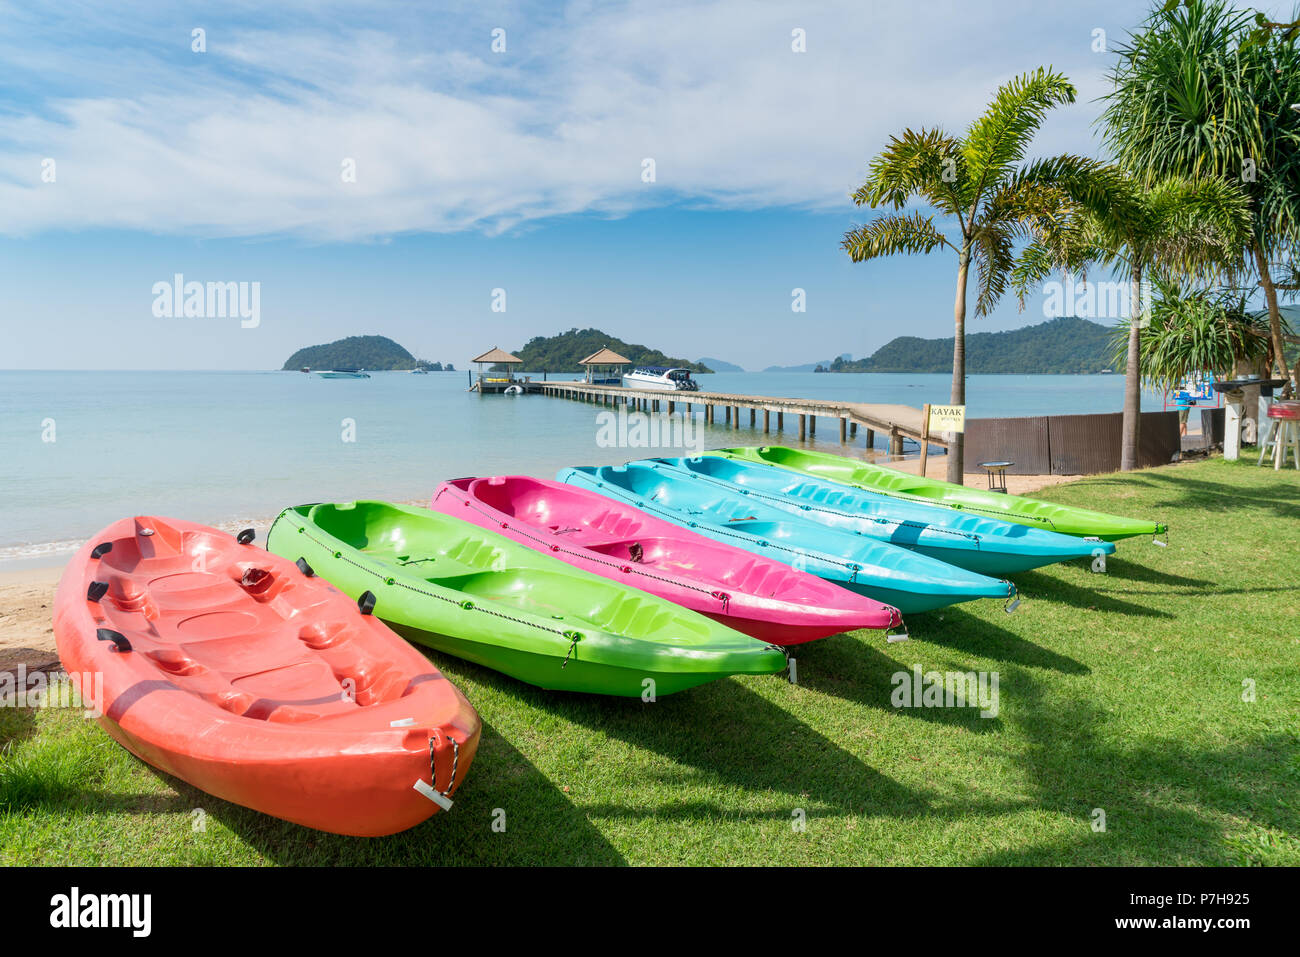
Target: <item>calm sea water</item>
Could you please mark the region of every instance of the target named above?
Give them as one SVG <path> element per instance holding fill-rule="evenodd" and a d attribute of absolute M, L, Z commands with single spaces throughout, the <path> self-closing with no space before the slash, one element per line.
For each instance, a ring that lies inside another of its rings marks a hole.
<path fill-rule="evenodd" d="M 601 446 L 595 405 L 540 396 L 484 396 L 468 393 L 465 372 L 436 374 L 376 373 L 364 380 L 329 380 L 293 372 L 0 372 L 0 563 L 56 560 L 108 523 L 131 514 L 171 515 L 211 524 L 272 516 L 285 506 L 307 502 L 373 497 L 400 500 L 425 499 L 441 479 L 478 474 L 524 473 L 549 477 L 565 465 L 613 463 L 668 451 Z M 770 395 L 919 405 L 947 401 L 950 377 L 943 375 L 721 373 L 700 377 L 703 389 Z M 1122 376 L 971 376 L 968 385 L 968 415 L 989 416 L 1117 411 L 1122 404 Z M 763 444 L 761 429 L 731 431 L 716 423 L 703 433 L 703 445 Z M 839 450 L 837 423 L 823 421 L 816 446 Z M 788 416 L 784 436 L 769 435 L 768 443 L 797 444 L 797 423 Z M 1147 397 L 1144 408 L 1161 408 L 1159 397 Z M 355 441 L 345 441 L 351 422 Z"/>

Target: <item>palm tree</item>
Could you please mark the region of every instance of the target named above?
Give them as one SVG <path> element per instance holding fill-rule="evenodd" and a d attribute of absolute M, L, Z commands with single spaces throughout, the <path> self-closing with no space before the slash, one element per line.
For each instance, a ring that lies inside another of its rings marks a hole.
<path fill-rule="evenodd" d="M 1174 389 L 1191 375 L 1205 371 L 1228 377 L 1241 362 L 1253 363 L 1262 360 L 1270 351 L 1270 332 L 1267 312 L 1249 309 L 1247 293 L 1231 289 L 1186 289 L 1177 281 L 1158 278 L 1149 322 L 1141 332 L 1141 364 L 1144 380 L 1166 390 Z M 1126 334 L 1116 340 L 1117 357 L 1128 349 Z"/>
<path fill-rule="evenodd" d="M 1300 47 L 1293 29 L 1255 29 L 1252 13 L 1233 8 L 1223 0 L 1184 0 L 1182 4 L 1164 3 L 1149 18 L 1144 29 L 1118 50 L 1119 60 L 1111 75 L 1114 85 L 1101 120 L 1105 141 L 1121 165 L 1149 186 L 1167 176 L 1218 176 L 1241 184 L 1252 201 L 1252 229 L 1241 245 L 1240 257 L 1254 269 L 1267 304 L 1276 367 L 1286 377 L 1282 323 L 1273 271 L 1274 258 L 1300 245 L 1300 123 L 1289 105 L 1300 102 Z"/>
<path fill-rule="evenodd" d="M 987 315 L 1005 293 L 1016 242 L 1031 236 L 1033 223 L 1045 229 L 1067 196 L 1086 203 L 1097 201 L 1091 174 L 1100 166 L 1095 161 L 1069 154 L 1021 166 L 1029 144 L 1051 107 L 1074 102 L 1076 90 L 1063 75 L 1042 67 L 1002 85 L 984 113 L 973 122 L 962 139 L 937 130 L 903 131 L 871 163 L 865 183 L 852 195 L 856 205 L 874 208 L 889 206 L 894 210 L 846 233 L 841 244 L 855 263 L 896 254 L 927 254 L 937 249 L 948 249 L 957 255 L 957 277 L 954 310 L 955 334 L 951 403 L 965 405 L 965 326 L 969 269 L 973 260 L 978 272 L 977 316 Z M 947 458 L 947 481 L 963 482 L 963 436 L 956 434 Z M 912 198 L 919 199 L 935 213 L 901 211 Z M 938 214 L 956 221 L 951 240 L 935 221 Z"/>
<path fill-rule="evenodd" d="M 1238 251 L 1251 230 L 1247 196 L 1234 185 L 1215 177 L 1167 177 L 1149 188 L 1113 169 L 1109 178 L 1102 171 L 1093 175 L 1107 182 L 1108 202 L 1076 207 L 1064 221 L 1058 214 L 1050 230 L 1036 228 L 1035 237 L 1013 267 L 1011 279 L 1023 305 L 1028 289 L 1042 281 L 1053 268 L 1081 272 L 1094 263 L 1117 270 L 1128 279 L 1130 289 L 1121 454 L 1121 470 L 1134 470 L 1138 463 L 1142 369 L 1141 335 L 1148 318 L 1143 293 L 1145 283 L 1163 273 L 1205 277 L 1232 270 L 1239 257 Z"/>

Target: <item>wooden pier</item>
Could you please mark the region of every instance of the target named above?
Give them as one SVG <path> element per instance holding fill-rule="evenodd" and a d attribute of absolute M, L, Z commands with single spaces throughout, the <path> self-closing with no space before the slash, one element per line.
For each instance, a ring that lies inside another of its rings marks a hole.
<path fill-rule="evenodd" d="M 887 437 L 890 455 L 901 455 L 904 437 L 920 443 L 923 433 L 923 413 L 921 409 L 899 404 L 842 403 L 833 401 L 700 391 L 696 392 L 640 389 L 566 381 L 534 381 L 527 382 L 526 391 L 609 406 L 626 405 L 631 410 L 672 413 L 679 411 L 691 418 L 699 407 L 705 423 L 716 424 L 720 415 L 723 425 L 736 429 L 741 428 L 741 410 L 749 410 L 749 428 L 758 428 L 758 412 L 762 412 L 762 432 L 784 431 L 786 415 L 793 417 L 799 439 L 815 436 L 818 418 L 838 419 L 840 444 L 847 444 L 856 437 L 859 427 L 866 429 L 866 447 L 873 448 L 876 431 Z M 930 435 L 930 445 L 946 448 L 948 443 L 941 436 Z"/>

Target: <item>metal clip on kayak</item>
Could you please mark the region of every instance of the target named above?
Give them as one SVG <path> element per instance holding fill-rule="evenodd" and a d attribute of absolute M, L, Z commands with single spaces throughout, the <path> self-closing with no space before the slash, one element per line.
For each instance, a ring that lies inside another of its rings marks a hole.
<path fill-rule="evenodd" d="M 429 745 L 430 761 L 430 783 L 426 783 L 423 779 L 417 779 L 412 788 L 436 804 L 445 811 L 449 811 L 454 804 L 449 795 L 455 784 L 458 767 L 459 747 L 457 740 L 450 735 L 446 735 L 453 748 L 453 764 L 451 778 L 446 789 L 441 791 L 436 788 L 437 773 L 436 766 L 436 753 L 437 735 L 430 737 Z"/>
<path fill-rule="evenodd" d="M 897 625 L 892 624 L 887 626 L 885 635 L 887 643 L 895 643 L 909 640 L 910 636 L 900 613 L 898 620 Z M 897 631 L 893 630 L 896 626 L 899 630 Z"/>
<path fill-rule="evenodd" d="M 304 557 L 299 557 L 295 564 L 303 575 L 307 577 L 314 577 L 314 571 Z"/>
<path fill-rule="evenodd" d="M 375 595 L 371 591 L 367 590 L 360 595 L 357 601 L 358 609 L 363 616 L 368 616 L 372 614 L 377 600 Z"/>
<path fill-rule="evenodd" d="M 239 532 L 236 539 L 239 544 L 246 545 L 251 544 L 254 540 L 256 536 L 256 532 L 254 528 L 246 528 Z"/>
<path fill-rule="evenodd" d="M 1008 614 L 1013 614 L 1022 602 L 1015 585 L 1008 581 L 1007 583 L 1012 591 L 1004 605 L 1004 611 Z"/>

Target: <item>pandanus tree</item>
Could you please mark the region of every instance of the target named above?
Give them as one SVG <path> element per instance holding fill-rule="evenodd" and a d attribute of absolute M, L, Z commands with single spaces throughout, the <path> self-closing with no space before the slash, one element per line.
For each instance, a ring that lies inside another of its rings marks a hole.
<path fill-rule="evenodd" d="M 1219 0 L 1186 0 L 1161 4 L 1126 45 L 1120 46 L 1101 122 L 1105 142 L 1120 165 L 1148 186 L 1172 176 L 1191 177 L 1215 176 L 1240 184 L 1251 200 L 1251 227 L 1238 252 L 1257 277 L 1268 310 L 1275 368 L 1285 376 L 1284 341 L 1275 270 L 1277 259 L 1300 243 L 1300 117 L 1290 106 L 1300 102 L 1300 36 L 1285 23 L 1282 29 L 1257 28 L 1251 13 Z"/>
<path fill-rule="evenodd" d="M 1114 169 L 1094 171 L 1093 178 L 1106 184 L 1106 202 L 1084 205 L 1066 200 L 1048 227 L 1031 226 L 1036 234 L 1012 268 L 1011 282 L 1023 303 L 1028 290 L 1042 281 L 1051 271 L 1084 272 L 1091 266 L 1103 266 L 1128 279 L 1129 296 L 1122 433 L 1120 462 L 1122 471 L 1137 468 L 1140 431 L 1142 332 L 1149 318 L 1146 290 L 1157 276 L 1211 277 L 1231 274 L 1240 259 L 1239 250 L 1251 231 L 1248 197 L 1233 184 L 1215 177 L 1167 177 L 1149 188 Z"/>
<path fill-rule="evenodd" d="M 1228 377 L 1240 362 L 1261 362 L 1270 352 L 1270 332 L 1268 312 L 1250 308 L 1248 294 L 1239 290 L 1216 287 L 1187 287 L 1177 280 L 1161 278 L 1154 283 L 1155 291 L 1147 322 L 1141 330 L 1140 346 L 1143 380 L 1166 390 L 1172 390 L 1194 375 L 1204 372 Z M 1129 336 L 1124 335 L 1116 344 L 1118 354 L 1126 353 Z"/>
<path fill-rule="evenodd" d="M 852 195 L 856 205 L 872 208 L 887 207 L 891 210 L 846 233 L 841 244 L 855 263 L 900 254 L 927 254 L 939 250 L 956 255 L 957 272 L 954 311 L 955 338 L 950 402 L 965 405 L 965 333 L 968 281 L 972 262 L 977 270 L 976 316 L 988 315 L 1006 291 L 1018 243 L 1032 236 L 1034 223 L 1045 229 L 1065 196 L 1086 204 L 1098 201 L 1093 175 L 1099 163 L 1071 154 L 1025 164 L 1026 150 L 1050 109 L 1075 101 L 1076 90 L 1062 74 L 1042 68 L 1015 78 L 998 89 L 990 105 L 959 138 L 937 129 L 906 130 L 893 138 L 870 165 L 865 183 Z M 962 435 L 956 434 L 947 456 L 947 479 L 961 484 L 964 470 Z M 915 199 L 925 208 L 904 210 Z"/>

